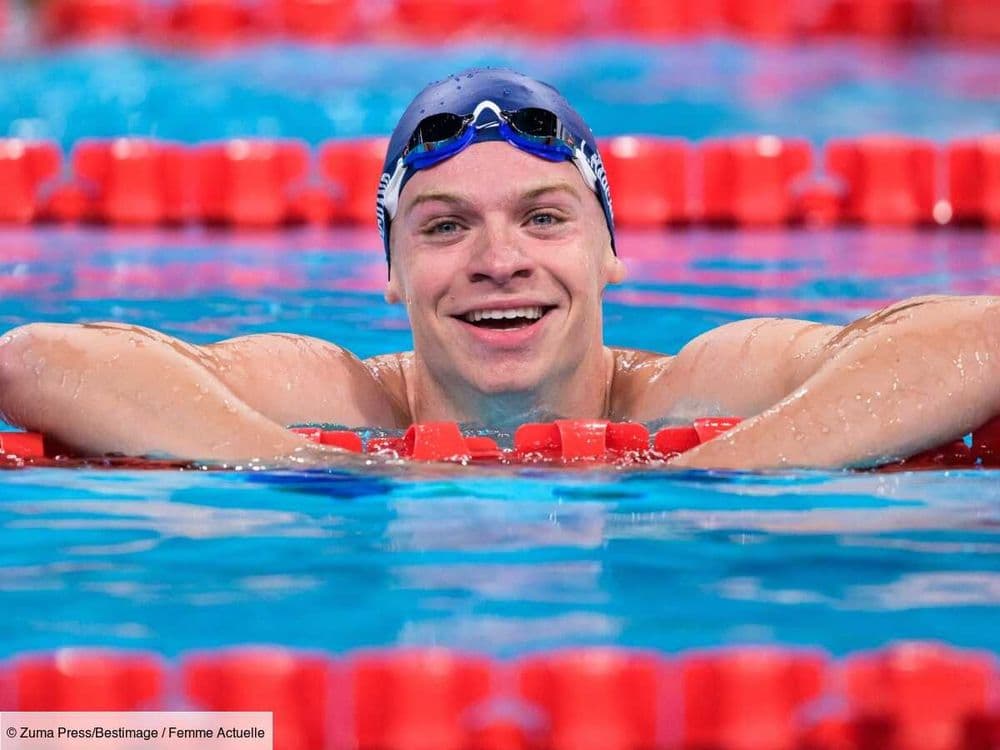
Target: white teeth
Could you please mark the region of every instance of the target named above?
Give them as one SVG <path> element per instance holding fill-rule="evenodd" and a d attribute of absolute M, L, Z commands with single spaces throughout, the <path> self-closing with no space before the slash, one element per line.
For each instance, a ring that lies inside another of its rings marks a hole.
<path fill-rule="evenodd" d="M 500 310 L 496 309 L 491 309 L 477 310 L 467 313 L 462 317 L 469 322 L 477 322 L 483 319 L 506 319 L 525 318 L 533 320 L 541 318 L 543 314 L 543 309 L 539 306 Z"/>

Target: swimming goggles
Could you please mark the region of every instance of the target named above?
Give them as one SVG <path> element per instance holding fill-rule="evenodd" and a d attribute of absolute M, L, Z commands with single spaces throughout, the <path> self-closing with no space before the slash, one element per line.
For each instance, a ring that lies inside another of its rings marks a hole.
<path fill-rule="evenodd" d="M 490 100 L 484 100 L 469 114 L 438 113 L 421 120 L 418 124 L 397 162 L 393 173 L 385 185 L 382 197 L 385 210 L 390 220 L 395 217 L 401 190 L 407 178 L 415 171 L 430 168 L 457 154 L 474 142 L 489 140 L 504 140 L 523 151 L 552 162 L 571 161 L 577 166 L 588 186 L 597 194 L 598 179 L 583 150 L 586 143 L 577 141 L 555 114 L 545 109 L 532 107 L 515 110 L 504 110 Z"/>

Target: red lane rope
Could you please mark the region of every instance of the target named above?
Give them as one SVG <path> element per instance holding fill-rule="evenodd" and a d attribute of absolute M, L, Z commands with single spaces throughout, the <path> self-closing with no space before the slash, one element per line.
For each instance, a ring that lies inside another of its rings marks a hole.
<path fill-rule="evenodd" d="M 179 0 L 167 3 L 139 0 L 47 0 L 39 20 L 46 36 L 62 40 L 88 40 L 125 37 L 160 45 L 229 45 L 277 37 L 314 42 L 339 43 L 366 40 L 432 44 L 451 38 L 474 39 L 515 36 L 554 39 L 622 35 L 650 39 L 682 38 L 703 35 L 732 34 L 765 41 L 813 40 L 847 35 L 886 41 L 933 39 L 988 43 L 1000 40 L 1000 25 L 993 0 L 719 0 L 707 4 L 698 0 L 579 0 L 554 4 L 540 0 L 393 0 L 376 4 L 353 0 L 273 0 L 257 2 L 242 0 Z"/>
<path fill-rule="evenodd" d="M 618 423 L 605 420 L 558 420 L 548 423 L 527 423 L 514 430 L 512 449 L 503 449 L 491 437 L 463 434 L 454 421 L 412 424 L 401 437 L 369 437 L 365 442 L 356 431 L 300 427 L 290 428 L 311 441 L 356 453 L 385 454 L 416 461 L 445 461 L 477 464 L 594 463 L 625 465 L 668 460 L 703 443 L 722 435 L 742 420 L 732 417 L 708 417 L 694 420 L 691 425 L 664 427 L 651 436 L 646 426 L 636 423 Z M 977 428 L 971 435 L 971 449 L 964 439 L 953 441 L 884 467 L 890 469 L 1000 467 L 1000 416 Z M 57 451 L 38 433 L 0 432 L 0 456 L 10 466 L 59 464 Z M 183 464 L 166 461 L 147 462 L 137 458 L 111 459 L 110 466 L 141 468 L 173 468 Z"/>
<path fill-rule="evenodd" d="M 0 710 L 47 711 L 193 709 L 219 711 L 274 711 L 275 750 L 467 750 L 471 748 L 567 750 L 987 750 L 1000 741 L 999 675 L 994 654 L 923 642 L 911 642 L 833 660 L 821 651 L 772 647 L 725 649 L 671 655 L 609 647 L 579 648 L 537 654 L 508 661 L 437 648 L 385 649 L 337 656 L 275 647 L 253 647 L 186 653 L 174 665 L 149 652 L 65 649 L 51 653 L 19 655 L 0 665 Z"/>
<path fill-rule="evenodd" d="M 615 199 L 617 223 L 623 227 L 651 227 L 694 223 L 737 226 L 830 225 L 834 224 L 910 226 L 977 225 L 1000 226 L 1000 133 L 955 141 L 942 147 L 924 139 L 889 135 L 833 140 L 819 153 L 805 140 L 764 135 L 708 140 L 697 145 L 677 139 L 646 136 L 620 136 L 601 140 L 606 169 Z M 104 140 L 87 139 L 76 144 L 66 160 L 55 142 L 0 139 L 0 223 L 61 222 L 97 222 L 112 225 L 174 225 L 194 222 L 212 225 L 271 227 L 302 223 L 374 225 L 374 196 L 385 151 L 385 138 L 337 140 L 322 144 L 314 154 L 304 141 L 289 139 L 240 139 L 194 146 L 135 137 Z"/>

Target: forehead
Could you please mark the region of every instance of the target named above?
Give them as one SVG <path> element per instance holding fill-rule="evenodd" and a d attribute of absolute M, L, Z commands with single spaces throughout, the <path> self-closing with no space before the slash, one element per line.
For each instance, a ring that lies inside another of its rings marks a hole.
<path fill-rule="evenodd" d="M 405 185 L 400 198 L 400 215 L 405 217 L 407 210 L 422 196 L 430 194 L 447 194 L 459 196 L 468 201 L 490 204 L 513 200 L 544 187 L 556 185 L 567 187 L 583 203 L 588 195 L 594 198 L 595 208 L 599 208 L 596 197 L 584 181 L 578 169 L 570 162 L 551 162 L 528 154 L 504 142 L 485 142 L 474 144 L 455 156 L 429 169 L 418 171 Z"/>

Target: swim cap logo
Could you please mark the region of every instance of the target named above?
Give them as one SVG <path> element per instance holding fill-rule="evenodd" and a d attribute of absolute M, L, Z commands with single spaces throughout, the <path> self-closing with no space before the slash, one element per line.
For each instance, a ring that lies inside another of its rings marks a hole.
<path fill-rule="evenodd" d="M 613 222 L 613 210 L 610 186 L 602 160 L 598 151 L 594 148 L 588 157 L 588 162 L 599 182 L 608 207 L 608 213 Z M 581 147 L 586 146 L 586 140 L 581 145 Z"/>
<path fill-rule="evenodd" d="M 376 220 L 377 226 L 380 236 L 384 242 L 386 235 L 385 228 L 385 212 L 384 208 L 385 194 L 392 177 L 390 173 L 383 173 L 380 178 L 377 191 L 376 212 Z"/>

